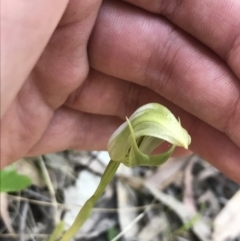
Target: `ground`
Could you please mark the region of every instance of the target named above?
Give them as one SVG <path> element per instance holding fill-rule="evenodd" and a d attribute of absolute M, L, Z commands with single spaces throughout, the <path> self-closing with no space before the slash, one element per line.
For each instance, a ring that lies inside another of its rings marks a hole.
<path fill-rule="evenodd" d="M 90 218 L 79 232 L 75 240 L 102 241 L 114 241 L 118 240 L 135 241 L 182 241 L 186 240 L 195 241 L 211 241 L 240 240 L 240 186 L 229 179 L 205 161 L 195 155 L 179 159 L 171 159 L 161 167 L 150 168 L 144 167 L 131 169 L 124 166 L 120 167 L 115 177 L 94 209 Z M 97 186 L 109 158 L 106 152 L 92 152 L 67 151 L 59 153 L 51 154 L 43 156 L 41 162 L 35 158 L 19 160 L 18 171 L 30 176 L 33 181 L 33 185 L 20 193 L 1 194 L 0 240 L 46 240 L 56 224 L 60 219 L 64 220 L 66 229 L 72 222 L 81 206 L 93 192 Z"/>

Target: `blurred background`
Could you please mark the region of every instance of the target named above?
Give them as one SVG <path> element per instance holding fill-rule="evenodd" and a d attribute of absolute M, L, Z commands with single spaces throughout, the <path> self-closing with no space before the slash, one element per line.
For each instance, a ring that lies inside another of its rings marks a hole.
<path fill-rule="evenodd" d="M 196 241 L 240 241 L 240 186 L 229 179 L 208 163 L 194 154 L 185 158 L 171 159 L 162 166 L 153 168 L 146 167 L 128 168 L 121 165 L 114 179 L 108 187 L 94 209 L 91 216 L 76 236 L 75 241 L 166 241 L 183 241 L 187 240 Z M 107 152 L 95 152 L 66 151 L 42 156 L 40 164 L 38 158 L 24 159 L 19 160 L 16 165 L 18 172 L 29 176 L 32 180 L 32 185 L 20 192 L 1 193 L 0 240 L 40 241 L 47 240 L 59 219 L 64 220 L 66 229 L 71 225 L 81 207 L 94 191 L 109 160 Z"/>

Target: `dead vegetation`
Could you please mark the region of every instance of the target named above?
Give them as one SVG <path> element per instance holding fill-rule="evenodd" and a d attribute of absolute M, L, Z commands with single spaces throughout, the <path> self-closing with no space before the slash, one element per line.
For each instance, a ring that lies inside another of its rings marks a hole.
<path fill-rule="evenodd" d="M 162 166 L 153 168 L 141 167 L 130 169 L 122 165 L 119 169 L 115 178 L 95 207 L 90 218 L 79 232 L 75 240 L 84 241 L 115 241 L 119 240 L 130 241 L 182 241 L 186 240 L 195 241 L 235 241 L 240 240 L 240 186 L 230 180 L 213 167 L 196 156 L 192 155 L 186 158 L 178 159 L 172 159 Z M 57 222 L 62 218 L 65 222 L 66 229 L 72 223 L 79 209 L 96 188 L 109 158 L 106 152 L 90 152 L 67 151 L 43 156 L 42 164 L 34 160 L 21 160 L 18 164 L 18 170 L 31 176 L 33 183 L 31 187 L 20 193 L 1 194 L 0 240 L 31 240 L 35 241 L 46 240 Z"/>

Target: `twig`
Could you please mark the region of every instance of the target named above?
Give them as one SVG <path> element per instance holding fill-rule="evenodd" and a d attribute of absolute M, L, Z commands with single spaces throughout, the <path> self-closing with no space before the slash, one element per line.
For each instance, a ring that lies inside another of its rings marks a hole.
<path fill-rule="evenodd" d="M 21 217 L 21 221 L 19 226 L 20 240 L 20 241 L 24 241 L 24 236 L 22 235 L 24 232 L 25 227 L 27 218 L 27 214 L 29 209 L 29 203 L 27 202 L 22 202 L 22 206 L 20 211 L 21 213 L 20 212 Z"/>
<path fill-rule="evenodd" d="M 120 208 L 93 208 L 93 212 L 106 213 L 129 212 L 134 211 L 139 211 L 147 209 L 145 208 L 154 209 L 158 209 L 162 207 L 162 205 L 160 204 L 149 204 L 151 205 L 146 205 L 134 207 L 124 208 L 118 209 Z M 51 202 L 37 201 L 39 200 L 30 199 L 18 196 L 16 196 L 8 194 L 9 197 L 15 200 L 19 200 L 28 201 L 29 203 L 38 204 L 44 206 L 53 206 L 55 205 Z M 63 210 L 67 210 L 71 209 L 78 208 L 82 207 L 82 205 L 72 204 L 65 204 L 57 203 L 58 207 L 62 208 Z"/>
<path fill-rule="evenodd" d="M 15 209 L 16 213 L 16 216 L 14 217 L 12 223 L 19 215 L 20 220 L 21 218 L 20 224 L 22 221 L 22 217 L 20 213 L 19 212 L 19 207 L 11 206 Z M 0 237 L 4 237 L 6 236 L 7 238 L 7 235 L 12 235 L 16 237 L 17 239 L 17 237 L 21 237 L 20 234 L 13 233 L 5 234 L 0 233 Z M 26 228 L 29 233 L 28 235 L 30 235 L 27 237 L 31 237 L 33 241 L 34 240 L 35 241 L 34 235 L 32 234 L 30 229 L 26 226 Z"/>
<path fill-rule="evenodd" d="M 16 239 L 20 237 L 21 234 L 23 236 L 26 241 L 27 238 L 31 238 L 32 237 L 45 239 L 49 237 L 49 234 L 36 234 L 32 233 L 30 234 L 26 233 L 20 234 L 13 233 L 10 233 L 6 234 L 0 234 L 0 239 L 3 238 L 14 238 Z"/>
<path fill-rule="evenodd" d="M 197 211 L 193 196 L 193 191 L 192 187 L 193 179 L 192 170 L 194 165 L 196 161 L 196 156 L 192 156 L 192 157 L 188 163 L 188 164 L 186 167 L 184 174 L 184 181 L 183 179 L 184 185 L 184 193 L 183 202 L 188 208 L 190 212 L 193 216 L 197 214 Z"/>
<path fill-rule="evenodd" d="M 52 200 L 48 197 L 34 191 L 30 189 L 26 189 L 22 191 L 22 194 L 25 194 L 23 195 L 28 197 L 26 198 L 35 198 L 39 200 L 48 202 Z"/>
<path fill-rule="evenodd" d="M 17 209 L 14 204 L 13 206 L 12 204 L 13 209 L 14 207 L 15 212 L 12 216 L 11 221 L 11 223 L 13 223 L 19 214 L 19 210 L 18 212 L 19 207 Z M 7 228 L 6 227 L 2 227 L 0 230 L 0 234 L 4 232 Z M 18 201 L 16 206 L 19 206 L 20 203 L 20 200 L 16 200 Z M 16 233 L 14 231 L 11 233 Z M 2 206 L 1 207 L 2 209 Z"/>
<path fill-rule="evenodd" d="M 60 221 L 60 216 L 58 210 L 58 204 L 56 198 L 54 189 L 49 175 L 48 171 L 44 162 L 42 156 L 39 156 L 39 164 L 43 174 L 44 178 L 46 182 L 47 187 L 48 187 L 51 198 L 53 205 L 55 208 L 55 213 L 54 218 L 55 224 L 58 224 Z"/>
<path fill-rule="evenodd" d="M 32 230 L 34 227 L 38 226 L 37 225 L 34 218 L 33 213 L 30 207 L 29 212 L 29 220 L 28 218 L 29 225 L 30 227 L 28 228 Z"/>
<path fill-rule="evenodd" d="M 11 221 L 11 219 L 8 211 L 8 207 L 7 194 L 5 193 L 0 193 L 0 204 L 1 202 L 0 209 L 0 217 L 2 218 L 3 222 L 5 225 L 7 230 L 12 233 L 15 233 L 12 226 Z"/>
<path fill-rule="evenodd" d="M 114 238 L 110 241 L 116 241 L 120 239 L 120 238 L 124 236 L 124 234 L 128 232 L 131 228 L 145 216 L 146 212 L 150 210 L 149 206 L 151 205 L 147 206 L 149 207 L 146 207 L 144 211 L 135 218 L 131 224 L 130 224 L 123 230 Z M 156 199 L 154 199 L 151 204 L 154 204 L 155 200 Z"/>

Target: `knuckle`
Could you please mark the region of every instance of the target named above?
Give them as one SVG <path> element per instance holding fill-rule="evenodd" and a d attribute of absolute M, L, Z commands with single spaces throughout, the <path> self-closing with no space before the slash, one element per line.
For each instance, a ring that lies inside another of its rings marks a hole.
<path fill-rule="evenodd" d="M 122 95 L 122 98 L 119 99 L 119 102 L 116 114 L 118 116 L 122 119 L 125 119 L 125 117 L 133 113 L 141 104 L 141 97 L 143 93 L 143 90 L 144 88 L 133 83 L 129 83 L 126 89 L 126 93 L 125 90 Z"/>
<path fill-rule="evenodd" d="M 226 53 L 224 57 L 227 63 L 231 63 L 237 60 L 234 58 L 239 58 L 240 50 L 240 22 L 235 26 L 237 27 L 233 28 L 232 33 L 236 33 L 232 35 L 233 36 L 229 38 L 228 42 L 227 46 L 228 45 Z"/>
<path fill-rule="evenodd" d="M 239 129 L 240 127 L 240 94 L 239 94 L 235 101 L 230 105 L 228 107 L 228 111 L 226 112 L 226 116 L 224 124 L 222 129 L 224 133 L 225 133 L 233 140 L 237 138 L 237 133 L 240 133 L 236 131 L 239 125 Z M 239 140 L 239 137 L 238 138 Z"/>
<path fill-rule="evenodd" d="M 174 18 L 178 12 L 180 7 L 182 6 L 183 2 L 183 0 L 174 0 L 176 1 L 162 0 L 164 1 L 159 1 L 159 12 L 165 16 L 169 19 L 170 19 L 170 20 Z"/>

